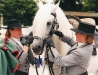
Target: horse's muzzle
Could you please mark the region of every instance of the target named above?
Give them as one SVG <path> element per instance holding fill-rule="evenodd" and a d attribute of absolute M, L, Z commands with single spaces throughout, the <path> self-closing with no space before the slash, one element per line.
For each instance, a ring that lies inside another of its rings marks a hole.
<path fill-rule="evenodd" d="M 39 46 L 36 48 L 32 48 L 33 52 L 37 55 L 41 55 L 43 52 L 43 48 Z"/>

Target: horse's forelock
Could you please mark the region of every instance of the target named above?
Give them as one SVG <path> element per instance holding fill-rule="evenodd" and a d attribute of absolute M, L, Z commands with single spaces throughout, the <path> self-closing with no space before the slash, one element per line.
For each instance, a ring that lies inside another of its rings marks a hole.
<path fill-rule="evenodd" d="M 33 26 L 34 24 L 33 29 L 34 27 L 33 31 L 34 35 L 38 35 L 41 37 L 45 35 L 47 26 L 47 23 L 50 17 L 52 11 L 51 10 L 51 6 L 47 5 L 45 5 L 41 7 L 36 14 L 35 19 L 34 17 Z M 36 33 L 37 34 L 35 34 L 35 33 Z M 40 33 L 41 34 L 39 34 L 39 33 Z"/>

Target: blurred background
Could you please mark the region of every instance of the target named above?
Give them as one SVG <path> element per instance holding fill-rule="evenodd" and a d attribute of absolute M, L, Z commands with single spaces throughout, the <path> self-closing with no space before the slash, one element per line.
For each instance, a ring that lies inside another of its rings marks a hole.
<path fill-rule="evenodd" d="M 11 19 L 16 19 L 21 20 L 22 24 L 22 25 L 27 26 L 32 26 L 32 20 L 33 22 L 34 17 L 36 14 L 36 13 L 41 6 L 41 5 L 49 3 L 56 4 L 60 1 L 60 5 L 59 6 L 64 12 L 66 16 L 70 15 L 73 16 L 77 16 L 79 18 L 93 18 L 98 26 L 98 0 L 0 0 L 0 26 L 6 26 L 8 21 Z M 31 28 L 25 29 L 23 29 L 23 34 L 26 34 L 32 30 L 32 27 Z M 0 29 L 0 35 L 1 39 L 3 35 L 4 37 L 5 31 L 5 29 Z"/>
<path fill-rule="evenodd" d="M 98 0 L 4 0 L 0 0 L 0 25 L 4 24 L 2 25 L 6 26 L 8 20 L 12 19 L 13 18 L 20 19 L 22 21 L 23 25 L 27 26 L 31 26 L 32 24 L 32 22 L 36 13 L 38 9 L 38 4 L 40 1 L 45 4 L 46 3 L 53 3 L 55 4 L 59 1 L 60 1 L 60 6 L 64 12 L 67 17 L 67 15 L 71 15 L 78 16 L 80 18 L 87 17 L 94 18 L 96 22 L 97 25 L 98 23 L 98 12 L 97 14 L 98 10 Z"/>

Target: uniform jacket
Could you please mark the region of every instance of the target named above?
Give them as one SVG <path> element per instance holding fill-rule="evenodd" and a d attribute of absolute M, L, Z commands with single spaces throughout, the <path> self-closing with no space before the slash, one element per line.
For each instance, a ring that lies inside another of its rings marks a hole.
<path fill-rule="evenodd" d="M 19 63 L 20 61 L 20 66 L 18 70 L 24 72 L 28 73 L 29 72 L 30 62 L 32 64 L 34 60 L 34 58 L 31 50 L 29 49 L 28 53 L 27 53 L 23 51 L 21 46 L 17 43 L 16 43 L 14 39 L 10 38 L 9 41 L 13 43 L 20 52 L 20 55 L 18 57 Z"/>
<path fill-rule="evenodd" d="M 94 46 L 96 49 L 98 46 L 98 35 L 95 35 L 94 38 L 95 45 Z"/>
<path fill-rule="evenodd" d="M 77 47 L 77 43 L 72 40 L 72 39 L 67 36 L 64 37 L 60 39 L 62 40 L 62 41 L 67 43 L 67 44 L 71 46 L 71 47 L 68 52 L 66 56 L 61 56 L 55 48 L 52 49 L 53 55 L 54 53 L 55 58 L 54 59 L 50 52 L 49 53 L 50 56 L 53 60 L 56 65 L 61 66 L 61 75 L 79 75 L 87 71 L 87 67 L 88 68 L 91 55 L 92 55 L 93 47 L 92 45 L 87 45 L 89 44 L 85 43 L 78 48 Z"/>

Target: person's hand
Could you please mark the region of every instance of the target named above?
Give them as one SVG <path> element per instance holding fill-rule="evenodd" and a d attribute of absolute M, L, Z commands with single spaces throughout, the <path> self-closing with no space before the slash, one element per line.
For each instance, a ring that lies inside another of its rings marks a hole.
<path fill-rule="evenodd" d="M 97 52 L 95 46 L 93 49 L 92 55 L 97 55 Z"/>
<path fill-rule="evenodd" d="M 29 48 L 28 50 L 28 48 L 29 47 L 24 45 L 22 50 L 27 53 L 28 53 Z"/>
<path fill-rule="evenodd" d="M 23 35 L 22 37 L 21 35 L 20 40 L 21 44 L 24 46 L 26 42 L 26 40 Z"/>
<path fill-rule="evenodd" d="M 29 45 L 33 42 L 34 39 L 33 36 L 28 36 L 26 40 L 26 44 Z"/>
<path fill-rule="evenodd" d="M 48 37 L 45 42 L 46 42 L 46 44 L 50 47 L 51 47 L 55 48 L 54 44 L 51 38 L 52 37 Z"/>
<path fill-rule="evenodd" d="M 23 45 L 28 45 L 28 46 L 33 42 L 34 38 L 33 37 L 33 33 L 31 32 L 30 31 L 29 35 L 23 36 L 21 36 L 20 41 L 22 44 Z"/>
<path fill-rule="evenodd" d="M 61 37 L 63 37 L 64 36 L 62 32 L 60 31 L 54 30 L 53 33 L 58 36 Z"/>
<path fill-rule="evenodd" d="M 25 39 L 28 39 L 28 36 L 33 36 L 32 30 L 29 34 L 24 36 Z"/>

